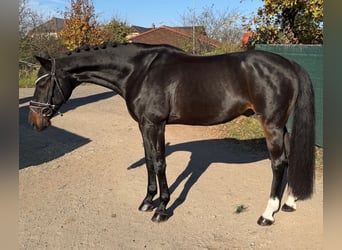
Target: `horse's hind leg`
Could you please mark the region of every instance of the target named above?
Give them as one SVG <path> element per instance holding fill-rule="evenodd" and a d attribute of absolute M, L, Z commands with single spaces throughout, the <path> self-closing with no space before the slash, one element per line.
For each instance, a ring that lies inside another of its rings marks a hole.
<path fill-rule="evenodd" d="M 279 127 L 272 124 L 262 124 L 265 132 L 266 140 L 271 162 L 273 177 L 271 188 L 270 197 L 266 208 L 264 212 L 260 217 L 257 222 L 260 225 L 265 226 L 270 225 L 274 223 L 274 213 L 278 211 L 280 207 L 280 203 L 284 189 L 284 181 L 286 177 L 287 159 L 285 151 L 284 142 L 284 129 Z"/>
<path fill-rule="evenodd" d="M 288 191 L 288 195 L 287 199 L 285 203 L 282 207 L 282 211 L 288 212 L 292 212 L 296 211 L 296 199 L 293 195 L 290 189 Z"/>
<path fill-rule="evenodd" d="M 288 188 L 288 194 L 287 199 L 285 203 L 282 207 L 282 211 L 288 212 L 292 212 L 296 210 L 296 199 L 293 195 L 289 186 Z M 285 130 L 284 141 L 286 152 L 287 158 L 289 157 L 290 153 L 290 134 L 286 131 Z"/>
<path fill-rule="evenodd" d="M 145 153 L 145 157 L 148 175 L 148 181 L 147 194 L 145 198 L 139 208 L 139 210 L 144 211 L 152 211 L 153 207 L 152 202 L 153 198 L 157 192 L 157 186 L 156 177 L 157 175 L 160 192 L 160 203 L 153 217 L 152 216 L 152 221 L 156 222 L 160 222 L 168 220 L 168 215 L 166 211 L 166 206 L 170 199 L 170 195 L 165 173 L 166 168 L 165 155 L 165 141 L 164 137 L 165 129 L 165 124 L 155 124 L 145 121 L 138 124 L 142 134 Z"/>

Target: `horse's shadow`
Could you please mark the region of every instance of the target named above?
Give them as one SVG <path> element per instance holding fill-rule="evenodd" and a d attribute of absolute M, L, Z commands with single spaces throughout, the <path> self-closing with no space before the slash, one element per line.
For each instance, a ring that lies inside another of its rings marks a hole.
<path fill-rule="evenodd" d="M 28 115 L 29 111 L 28 104 L 19 108 L 19 169 L 23 169 L 32 166 L 38 165 L 53 160 L 82 146 L 90 142 L 91 140 L 57 127 L 52 126 L 46 130 L 41 132 L 36 131 L 28 124 Z M 72 98 L 61 108 L 61 112 L 64 113 L 74 109 L 80 106 L 106 99 L 115 95 L 114 91 L 102 93 L 78 98 Z M 19 103 L 23 104 L 29 101 L 33 97 L 26 97 L 19 99 Z"/>
<path fill-rule="evenodd" d="M 182 151 L 187 151 L 191 153 L 190 159 L 183 172 L 179 174 L 179 175 L 169 189 L 171 194 L 172 194 L 183 181 L 186 180 L 184 187 L 179 196 L 168 209 L 168 213 L 170 217 L 173 215 L 175 209 L 183 203 L 192 187 L 199 179 L 212 163 L 233 163 L 238 164 L 249 163 L 269 158 L 265 140 L 264 138 L 243 140 L 239 140 L 230 138 L 225 139 L 218 139 L 194 141 L 174 145 L 166 144 L 166 156 L 168 156 L 175 152 Z M 128 169 L 133 169 L 142 166 L 145 162 L 143 158 L 128 167 Z M 153 202 L 155 206 L 159 203 L 159 198 Z"/>

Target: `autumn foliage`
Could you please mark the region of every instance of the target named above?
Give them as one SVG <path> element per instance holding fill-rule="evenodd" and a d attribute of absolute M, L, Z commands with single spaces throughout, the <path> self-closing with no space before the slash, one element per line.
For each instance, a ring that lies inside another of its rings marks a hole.
<path fill-rule="evenodd" d="M 264 4 L 263 8 L 259 9 L 257 14 L 254 18 L 254 26 L 258 27 L 255 33 L 255 38 L 257 42 L 273 44 L 279 43 L 284 44 L 312 44 L 323 43 L 323 0 L 263 0 Z"/>
<path fill-rule="evenodd" d="M 92 2 L 87 0 L 71 0 L 71 4 L 70 8 L 66 8 L 64 15 L 64 21 L 65 27 L 60 34 L 66 47 L 71 50 L 84 45 L 91 45 L 103 43 L 103 39 L 101 35 L 101 30 L 96 20 L 96 16 L 94 11 L 94 7 Z"/>

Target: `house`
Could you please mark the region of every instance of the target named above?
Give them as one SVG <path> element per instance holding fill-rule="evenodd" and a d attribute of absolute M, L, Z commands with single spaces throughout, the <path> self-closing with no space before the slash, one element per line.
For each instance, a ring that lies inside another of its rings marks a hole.
<path fill-rule="evenodd" d="M 126 37 L 129 41 L 130 39 L 131 38 L 141 34 L 142 33 L 149 31 L 151 29 L 155 28 L 155 26 L 153 23 L 151 28 L 148 28 L 134 25 L 130 27 L 131 33 Z"/>
<path fill-rule="evenodd" d="M 211 51 L 218 47 L 218 42 L 211 39 L 206 35 L 204 27 L 200 26 L 192 27 L 170 27 L 165 25 L 157 28 L 153 25 L 152 28 L 145 30 L 140 27 L 133 29 L 133 33 L 128 36 L 128 40 L 131 42 L 134 42 L 150 44 L 166 44 L 174 46 L 190 52 L 199 51 Z M 140 34 L 139 31 L 143 31 Z"/>
<path fill-rule="evenodd" d="M 203 26 L 197 26 L 193 27 L 189 26 L 177 27 L 162 26 L 157 28 L 154 24 L 149 28 L 133 25 L 131 28 L 131 33 L 126 37 L 129 42 L 133 42 L 151 44 L 168 44 L 182 49 L 189 52 L 211 51 L 218 47 L 219 43 L 213 40 L 208 37 Z M 58 33 L 64 28 L 64 19 L 53 17 L 48 21 L 38 26 L 29 32 L 29 36 L 33 36 L 36 34 L 45 34 L 48 36 L 58 37 Z"/>
<path fill-rule="evenodd" d="M 59 32 L 64 29 L 64 19 L 53 17 L 50 20 L 36 27 L 30 31 L 28 35 L 31 36 L 32 36 L 35 34 L 45 34 L 45 35 L 57 37 Z"/>

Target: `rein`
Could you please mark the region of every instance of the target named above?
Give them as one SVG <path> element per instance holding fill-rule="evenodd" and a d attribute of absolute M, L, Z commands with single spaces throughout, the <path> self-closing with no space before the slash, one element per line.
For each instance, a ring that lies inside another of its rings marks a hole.
<path fill-rule="evenodd" d="M 53 92 L 56 85 L 63 98 L 63 103 L 65 103 L 66 99 L 63 92 L 59 82 L 57 78 L 56 77 L 56 66 L 55 59 L 53 58 L 51 59 L 50 59 L 52 63 L 52 67 L 51 72 L 41 76 L 35 81 L 35 85 L 36 84 L 41 80 L 47 77 L 51 77 L 50 85 L 49 87 L 47 103 L 44 103 L 31 100 L 30 103 L 30 110 L 40 115 L 41 116 L 51 118 L 54 113 L 55 112 L 56 112 L 62 116 L 63 115 L 62 113 L 57 111 L 56 109 L 56 105 L 52 104 L 52 103 Z"/>

